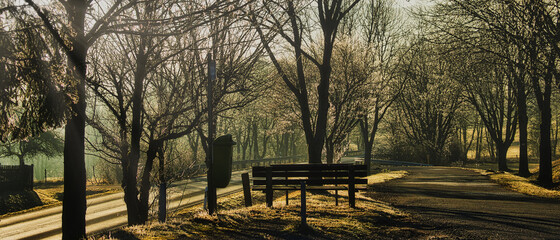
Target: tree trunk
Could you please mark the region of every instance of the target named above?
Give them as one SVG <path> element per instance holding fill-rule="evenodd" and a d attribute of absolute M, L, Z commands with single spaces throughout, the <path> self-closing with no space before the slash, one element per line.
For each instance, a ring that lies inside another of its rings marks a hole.
<path fill-rule="evenodd" d="M 518 110 L 519 118 L 518 116 L 519 130 L 519 175 L 525 177 L 529 176 L 530 174 L 528 162 L 528 129 L 527 131 L 528 126 L 527 105 L 526 101 L 526 97 L 524 88 L 524 84 L 521 83 L 523 92 L 522 94 L 518 94 L 517 99 Z"/>
<path fill-rule="evenodd" d="M 142 126 L 141 121 L 142 115 L 143 101 L 142 97 L 144 84 L 144 80 L 146 75 L 146 69 L 147 57 L 145 53 L 146 40 L 143 36 L 140 42 L 140 46 L 138 50 L 136 66 L 134 77 L 134 87 L 132 99 L 132 112 L 131 135 L 131 148 L 127 163 L 124 167 L 127 169 L 125 173 L 123 169 L 123 182 L 124 186 L 125 202 L 127 206 L 128 220 L 128 225 L 136 225 L 142 223 L 140 216 L 137 185 L 138 165 L 140 157 L 140 143 L 142 131 Z"/>
<path fill-rule="evenodd" d="M 334 160 L 334 143 L 331 138 L 327 138 L 325 146 L 326 148 L 326 160 L 327 164 L 333 164 Z"/>
<path fill-rule="evenodd" d="M 17 155 L 17 156 L 19 160 L 19 167 L 22 168 L 23 168 L 25 164 L 24 157 L 23 153 L 19 152 L 21 153 Z"/>
<path fill-rule="evenodd" d="M 256 121 L 253 121 L 252 126 L 252 133 L 253 151 L 253 159 L 259 159 L 259 153 L 258 134 L 258 126 Z"/>
<path fill-rule="evenodd" d="M 480 125 L 482 126 L 477 126 L 477 137 L 475 155 L 475 159 L 476 161 L 480 161 L 481 157 L 482 147 L 483 131 L 483 127 L 481 123 Z"/>
<path fill-rule="evenodd" d="M 160 182 L 159 195 L 159 199 L 158 203 L 159 207 L 158 212 L 158 218 L 159 222 L 163 222 L 162 223 L 166 221 L 166 204 L 167 194 L 166 196 L 167 190 L 167 180 L 165 176 L 165 164 L 164 160 L 165 160 L 162 147 L 160 147 L 158 151 L 159 153 L 159 178 Z"/>
<path fill-rule="evenodd" d="M 138 190 L 136 186 L 136 174 L 134 173 L 131 174 L 130 160 L 128 158 L 125 162 L 124 160 L 122 165 L 123 171 L 123 175 L 122 186 L 124 193 L 124 199 L 127 209 L 128 225 L 134 225 L 141 224 L 140 218 L 139 203 L 137 196 L 138 196 Z M 132 174 L 135 177 L 131 177 Z"/>
<path fill-rule="evenodd" d="M 518 174 L 521 176 L 526 177 L 530 175 L 528 164 L 528 143 L 527 145 L 528 137 L 528 127 L 527 104 L 527 99 L 525 83 L 523 75 L 515 77 L 516 91 L 516 95 L 518 115 L 519 133 L 519 169 Z"/>
<path fill-rule="evenodd" d="M 508 147 L 503 145 L 506 145 L 502 143 L 496 143 L 496 148 L 498 160 L 498 170 L 501 171 L 509 171 L 507 164 L 507 153 Z"/>
<path fill-rule="evenodd" d="M 548 186 L 552 185 L 552 174 L 551 151 L 550 131 L 551 127 L 551 119 L 550 100 L 544 101 L 545 103 L 541 111 L 540 137 L 540 143 L 539 148 L 540 152 L 539 173 L 538 180 L 543 184 Z"/>
<path fill-rule="evenodd" d="M 557 157 L 556 151 L 558 143 L 558 142 L 559 120 L 557 115 L 554 127 L 554 130 L 552 130 L 551 152 L 552 160 L 556 159 Z"/>
<path fill-rule="evenodd" d="M 263 135 L 262 150 L 263 148 L 262 152 L 262 156 L 261 154 L 260 159 L 264 159 L 266 157 L 267 151 L 267 147 L 268 141 L 270 137 L 271 136 L 266 136 L 266 132 L 264 136 Z"/>
<path fill-rule="evenodd" d="M 67 5 L 68 18 L 70 25 L 74 31 L 75 36 L 71 38 L 70 43 L 72 47 L 69 54 L 69 73 L 73 75 L 76 82 L 76 88 L 78 101 L 71 104 L 71 108 L 72 114 L 65 127 L 64 154 L 64 186 L 62 222 L 62 239 L 80 239 L 86 237 L 85 223 L 86 205 L 86 177 L 84 141 L 85 133 L 86 102 L 85 99 L 85 83 L 87 68 L 86 62 L 87 52 L 87 44 L 84 33 L 85 27 L 85 17 L 88 5 L 88 1 L 68 1 Z"/>
<path fill-rule="evenodd" d="M 365 163 L 368 175 L 369 175 L 371 167 L 372 155 L 373 141 L 364 141 L 364 163 Z"/>
<path fill-rule="evenodd" d="M 140 191 L 140 194 L 138 210 L 138 224 L 144 224 L 148 220 L 149 206 L 150 193 L 151 185 L 151 171 L 153 168 L 153 164 L 158 150 L 161 146 L 159 141 L 150 141 L 147 153 L 147 157 L 142 176 Z"/>

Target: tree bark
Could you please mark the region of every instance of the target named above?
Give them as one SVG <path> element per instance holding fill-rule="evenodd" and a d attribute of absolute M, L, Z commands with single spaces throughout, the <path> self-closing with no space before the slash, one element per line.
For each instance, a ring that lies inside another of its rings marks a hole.
<path fill-rule="evenodd" d="M 123 166 L 126 170 L 123 169 L 123 178 L 124 198 L 127 206 L 128 220 L 128 225 L 136 225 L 142 223 L 140 216 L 138 196 L 137 182 L 136 178 L 138 174 L 138 164 L 140 157 L 140 143 L 142 131 L 142 127 L 141 120 L 142 116 L 143 101 L 142 97 L 146 72 L 147 57 L 145 53 L 146 39 L 141 37 L 139 49 L 137 55 L 137 64 L 134 76 L 134 87 L 132 99 L 132 113 L 130 154 L 129 155 L 125 165 Z"/>
<path fill-rule="evenodd" d="M 327 164 L 333 164 L 334 160 L 334 145 L 335 145 L 331 138 L 327 138 L 325 146 L 326 148 L 326 160 Z"/>
<path fill-rule="evenodd" d="M 258 141 L 259 143 L 258 136 L 258 125 L 256 120 L 255 119 L 252 123 L 251 127 L 252 133 L 253 151 L 253 159 L 259 159 L 259 146 Z"/>
<path fill-rule="evenodd" d="M 160 179 L 159 195 L 158 206 L 159 204 L 158 215 L 158 221 L 164 223 L 166 220 L 166 216 L 167 184 L 167 179 L 165 175 L 165 160 L 162 147 L 161 145 L 158 149 L 159 161 L 159 181 Z"/>
<path fill-rule="evenodd" d="M 87 68 L 86 62 L 87 50 L 87 43 L 85 37 L 85 17 L 88 5 L 88 1 L 79 0 L 67 1 L 68 6 L 67 11 L 70 25 L 74 31 L 75 36 L 70 41 L 72 48 L 69 53 L 69 67 L 68 72 L 74 76 L 74 81 L 77 81 L 76 90 L 78 101 L 70 105 L 72 114 L 65 127 L 64 154 L 64 186 L 62 222 L 62 239 L 78 239 L 86 237 L 85 223 L 86 205 L 86 178 L 84 140 L 85 134 L 85 112 L 86 108 L 85 93 L 85 83 Z"/>
<path fill-rule="evenodd" d="M 140 191 L 140 194 L 138 210 L 138 224 L 144 224 L 148 220 L 149 204 L 150 193 L 151 185 L 150 178 L 151 180 L 151 171 L 153 168 L 153 164 L 158 150 L 161 146 L 159 141 L 150 141 L 149 146 L 147 153 L 147 157 L 146 162 L 142 176 Z"/>
<path fill-rule="evenodd" d="M 527 105 L 526 101 L 525 88 L 524 84 L 518 84 L 518 89 L 517 102 L 519 118 L 518 117 L 519 129 L 519 170 L 518 174 L 521 176 L 526 177 L 530 175 L 528 163 L 528 148 L 527 150 L 528 145 L 527 140 L 528 142 L 528 129 L 527 131 L 528 126 Z"/>
<path fill-rule="evenodd" d="M 541 110 L 540 136 L 540 143 L 539 148 L 540 152 L 539 173 L 538 180 L 542 183 L 547 186 L 552 185 L 552 174 L 551 151 L 551 140 L 550 138 L 551 122 L 550 97 L 548 97 L 548 101 L 545 97 L 544 105 Z"/>
<path fill-rule="evenodd" d="M 507 165 L 507 151 L 509 146 L 505 146 L 505 144 L 503 143 L 496 143 L 496 148 L 498 160 L 498 170 L 501 171 L 509 171 L 509 169 Z"/>

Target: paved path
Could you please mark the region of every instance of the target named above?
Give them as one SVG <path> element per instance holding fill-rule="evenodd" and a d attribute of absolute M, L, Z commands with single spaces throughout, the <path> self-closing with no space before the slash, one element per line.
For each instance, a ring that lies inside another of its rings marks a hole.
<path fill-rule="evenodd" d="M 444 167 L 399 167 L 409 172 L 408 177 L 387 182 L 375 186 L 373 197 L 392 204 L 396 207 L 412 214 L 414 218 L 450 236 L 467 239 L 560 239 L 560 200 L 549 200 L 532 197 L 510 191 L 496 184 L 489 181 L 487 177 L 471 171 Z"/>

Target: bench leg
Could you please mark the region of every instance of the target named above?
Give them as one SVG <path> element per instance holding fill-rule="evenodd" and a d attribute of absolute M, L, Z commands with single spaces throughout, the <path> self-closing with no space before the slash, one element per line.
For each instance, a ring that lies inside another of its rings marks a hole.
<path fill-rule="evenodd" d="M 352 188 L 352 190 L 349 189 L 348 194 L 349 192 L 349 204 L 351 208 L 355 208 L 355 192 Z"/>
<path fill-rule="evenodd" d="M 337 207 L 339 205 L 339 201 L 338 198 L 339 198 L 338 194 L 338 190 L 335 190 L 335 203 Z"/>
<path fill-rule="evenodd" d="M 273 198 L 272 181 L 272 174 L 271 169 L 272 168 L 268 167 L 266 169 L 266 199 L 267 207 L 272 207 Z"/>
<path fill-rule="evenodd" d="M 268 191 L 267 189 L 266 194 L 266 201 L 267 207 L 272 207 L 273 203 L 272 205 L 273 199 L 273 195 L 272 191 Z"/>
<path fill-rule="evenodd" d="M 348 191 L 349 199 L 349 204 L 351 208 L 355 208 L 355 178 L 354 165 L 350 165 L 349 168 L 349 187 Z"/>
<path fill-rule="evenodd" d="M 307 226 L 307 222 L 306 219 L 307 218 L 306 213 L 306 185 L 305 181 L 301 181 L 301 226 L 299 227 L 305 227 Z"/>

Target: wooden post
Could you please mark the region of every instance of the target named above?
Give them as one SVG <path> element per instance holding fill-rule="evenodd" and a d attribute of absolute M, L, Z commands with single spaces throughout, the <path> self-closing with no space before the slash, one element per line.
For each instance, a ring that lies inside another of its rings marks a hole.
<path fill-rule="evenodd" d="M 354 165 L 349 165 L 349 187 L 348 191 L 349 199 L 349 204 L 351 208 L 355 208 L 355 178 Z"/>
<path fill-rule="evenodd" d="M 208 63 L 208 76 L 207 91 L 208 125 L 208 139 L 207 158 L 206 160 L 208 169 L 207 174 L 207 180 L 208 188 L 207 192 L 208 208 L 208 212 L 211 216 L 216 211 L 217 207 L 217 197 L 216 188 L 214 184 L 213 167 L 213 137 L 214 129 L 213 122 L 214 118 L 213 113 L 213 85 L 212 81 L 215 79 L 216 73 L 216 62 L 212 59 L 212 55 L 209 53 L 207 57 Z"/>
<path fill-rule="evenodd" d="M 286 199 L 286 205 L 290 204 L 289 203 L 289 195 L 288 197 L 289 193 L 289 190 L 287 190 L 285 191 L 286 195 L 285 197 Z M 286 186 L 288 186 L 287 182 L 288 178 L 288 174 L 287 176 L 288 171 L 287 170 L 285 171 L 286 175 L 285 179 L 286 181 Z"/>
<path fill-rule="evenodd" d="M 339 200 L 338 189 L 335 189 L 335 205 L 338 206 L 339 204 Z M 338 186 L 338 184 L 336 184 L 337 177 L 335 174 L 335 186 Z M 335 171 L 336 173 L 336 170 Z"/>
<path fill-rule="evenodd" d="M 306 217 L 306 185 L 305 181 L 301 181 L 301 227 L 303 227 L 307 226 Z"/>
<path fill-rule="evenodd" d="M 250 182 L 248 173 L 244 173 L 240 176 L 242 176 L 243 190 L 244 194 L 245 206 L 246 207 L 252 206 L 252 199 L 250 187 Z"/>
<path fill-rule="evenodd" d="M 45 185 L 47 182 L 47 171 L 45 167 L 44 172 L 44 177 L 45 175 L 44 180 Z"/>
<path fill-rule="evenodd" d="M 266 167 L 266 201 L 267 207 L 272 207 L 273 203 L 273 199 L 272 180 L 272 172 L 270 167 Z"/>

